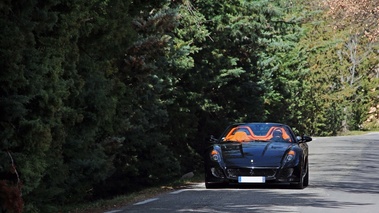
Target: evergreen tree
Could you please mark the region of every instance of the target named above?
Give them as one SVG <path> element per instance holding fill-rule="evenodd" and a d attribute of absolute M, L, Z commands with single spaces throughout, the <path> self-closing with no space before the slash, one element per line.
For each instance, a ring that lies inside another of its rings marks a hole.
<path fill-rule="evenodd" d="M 117 93 L 113 93 L 119 85 L 113 77 L 120 65 L 124 51 L 134 36 L 129 24 L 131 19 L 128 10 L 131 2 L 117 1 L 51 1 L 45 2 L 31 1 L 27 3 L 14 1 L 4 3 L 1 8 L 1 38 L 1 55 L 3 59 L 1 63 L 1 101 L 0 105 L 2 112 L 1 121 L 1 159 L 8 159 L 1 162 L 0 172 L 5 175 L 14 173 L 10 165 L 16 165 L 22 187 L 22 193 L 25 204 L 25 211 L 32 212 L 42 211 L 47 212 L 57 211 L 55 206 L 91 197 L 94 185 L 111 175 L 114 151 L 112 143 L 120 144 L 120 139 L 114 136 L 115 128 L 113 122 L 116 112 Z M 9 163 L 8 153 L 14 160 L 14 164 Z"/>
<path fill-rule="evenodd" d="M 40 3 L 33 1 L 23 3 L 17 2 L 5 3 L 1 13 L 2 30 L 1 34 L 2 38 L 1 47 L 2 52 L 1 77 L 1 104 L 2 115 L 1 121 L 1 154 L 11 153 L 23 186 L 22 191 L 23 197 L 27 203 L 26 210 L 33 208 L 31 202 L 33 192 L 39 188 L 49 169 L 62 164 L 61 157 L 56 155 L 64 140 L 63 127 L 60 119 L 64 111 L 63 101 L 68 95 L 67 89 L 69 84 L 61 78 L 63 71 L 61 64 L 65 61 L 63 48 L 56 48 L 62 43 L 58 41 L 59 35 L 51 32 L 57 19 L 57 14 L 50 10 L 57 2 Z M 52 189 L 47 197 L 52 196 L 58 191 Z M 5 167 L 0 168 L 7 168 L 10 161 L 4 161 Z M 56 181 L 61 180 L 57 177 Z"/>
<path fill-rule="evenodd" d="M 117 107 L 117 118 L 115 120 L 119 125 L 118 133 L 124 136 L 125 140 L 124 146 L 121 147 L 114 161 L 116 168 L 116 172 L 107 181 L 103 183 L 107 188 L 101 186 L 97 189 L 107 193 L 123 193 L 126 191 L 131 191 L 141 187 L 156 184 L 174 178 L 179 174 L 180 166 L 172 149 L 168 146 L 169 136 L 164 128 L 168 121 L 167 101 L 162 97 L 170 88 L 170 84 L 172 80 L 171 74 L 166 71 L 170 65 L 167 56 L 170 47 L 169 44 L 173 41 L 172 31 L 178 25 L 176 9 L 170 9 L 167 5 L 161 8 L 156 8 L 144 11 L 137 17 L 133 21 L 134 28 L 138 34 L 138 41 L 125 50 L 125 59 L 120 68 L 120 72 L 116 75 L 122 86 L 121 95 Z"/>
<path fill-rule="evenodd" d="M 286 15 L 279 1 L 227 1 L 223 2 L 197 1 L 195 5 L 208 21 L 204 23 L 210 33 L 207 41 L 195 45 L 202 47 L 198 54 L 194 55 L 195 66 L 188 78 L 199 79 L 192 84 L 185 83 L 186 87 L 193 88 L 194 94 L 199 94 L 201 107 L 206 112 L 201 115 L 207 115 L 218 121 L 219 128 L 229 122 L 242 121 L 267 121 L 290 122 L 294 117 L 287 109 L 285 116 L 278 117 L 276 111 L 282 111 L 295 103 L 291 101 L 297 92 L 289 90 L 294 86 L 299 84 L 298 77 L 302 75 L 296 69 L 302 62 L 293 62 L 295 57 L 288 59 L 286 54 L 295 48 L 297 42 L 301 35 L 298 24 L 295 20 L 286 19 Z M 182 82 L 188 82 L 187 78 Z"/>

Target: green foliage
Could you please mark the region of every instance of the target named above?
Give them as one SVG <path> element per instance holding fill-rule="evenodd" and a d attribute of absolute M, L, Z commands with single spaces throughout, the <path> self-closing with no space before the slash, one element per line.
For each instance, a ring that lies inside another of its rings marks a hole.
<path fill-rule="evenodd" d="M 212 112 L 222 120 L 221 125 L 233 121 L 249 121 L 256 120 L 286 122 L 293 120 L 293 115 L 279 116 L 275 111 L 282 111 L 295 103 L 291 99 L 297 96 L 288 91 L 293 88 L 293 84 L 298 85 L 295 80 L 302 74 L 295 68 L 302 63 L 294 60 L 298 57 L 294 50 L 301 35 L 301 31 L 297 23 L 292 20 L 288 21 L 285 12 L 281 8 L 280 2 L 264 1 L 249 1 L 219 2 L 214 4 L 208 1 L 199 1 L 195 3 L 202 9 L 201 11 L 209 21 L 205 24 L 212 33 L 206 43 L 198 44 L 204 48 L 196 55 L 195 62 L 196 66 L 193 73 L 198 72 L 200 77 L 194 77 L 209 82 L 207 87 L 203 87 L 203 100 L 207 100 L 205 106 L 220 111 Z M 289 62 L 288 53 L 294 51 L 292 62 Z M 207 74 L 207 78 L 203 77 Z"/>
<path fill-rule="evenodd" d="M 117 70 L 116 59 L 123 55 L 122 48 L 130 41 L 123 39 L 129 25 L 124 25 L 130 18 L 123 12 L 127 5 L 123 2 L 111 1 L 107 3 L 99 1 L 68 2 L 52 1 L 42 3 L 32 2 L 25 4 L 14 2 L 4 5 L 1 12 L 2 32 L 1 52 L 2 56 L 1 91 L 1 109 L 3 113 L 1 120 L 1 150 L 8 150 L 13 153 L 23 184 L 23 197 L 25 201 L 25 211 L 53 211 L 55 205 L 89 196 L 94 184 L 111 175 L 113 152 L 105 152 L 106 144 L 102 143 L 107 136 L 113 134 L 112 124 L 115 113 L 115 98 L 112 94 L 114 80 L 110 79 L 112 70 Z M 120 9 L 119 16 L 111 10 Z M 117 31 L 121 32 L 121 37 L 117 40 Z M 8 162 L 2 162 L 6 167 Z M 121 41 L 121 44 L 112 41 Z M 7 173 L 6 169 L 0 172 Z"/>
<path fill-rule="evenodd" d="M 342 131 L 356 130 L 360 128 L 366 118 L 370 105 L 376 104 L 368 96 L 368 92 L 377 86 L 370 83 L 375 77 L 372 68 L 378 63 L 374 47 L 363 37 L 357 34 L 352 35 L 349 30 L 331 28 L 328 17 L 323 16 L 324 13 L 318 13 L 314 14 L 314 20 L 325 20 L 316 22 L 308 22 L 305 26 L 307 30 L 307 36 L 299 43 L 308 49 L 308 63 L 310 65 L 310 75 L 305 79 L 312 87 L 305 98 L 312 104 L 307 115 L 308 126 L 311 127 L 312 134 L 321 135 L 335 135 Z"/>
<path fill-rule="evenodd" d="M 368 109 L 378 105 L 378 46 L 360 34 L 351 34 L 347 29 L 331 27 L 324 10 L 312 2 L 275 0 L 227 1 L 128 1 L 114 0 L 66 1 L 53 0 L 44 2 L 5 1 L 0 8 L 0 55 L 2 59 L 0 63 L 0 182 L 11 190 L 16 176 L 6 153 L 13 156 L 22 185 L 22 194 L 27 212 L 57 212 L 62 205 L 129 192 L 176 178 L 185 173 L 202 169 L 202 156 L 208 137 L 212 134 L 218 136 L 229 122 L 258 121 L 282 122 L 293 126 L 297 132 L 313 135 L 334 135 L 340 132 L 362 128 L 367 129 L 378 125 L 375 113 L 368 114 Z M 12 193 L 0 192 L 0 196 L 9 197 Z M 11 192 L 19 193 L 18 189 Z"/>

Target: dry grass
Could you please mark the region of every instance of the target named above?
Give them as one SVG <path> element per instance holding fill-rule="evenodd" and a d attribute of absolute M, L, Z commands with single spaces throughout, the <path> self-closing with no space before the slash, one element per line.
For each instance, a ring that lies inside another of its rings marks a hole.
<path fill-rule="evenodd" d="M 379 132 L 379 129 L 374 129 L 376 130 L 366 131 L 350 131 L 338 134 L 341 136 L 347 136 L 360 135 L 367 134 L 373 132 Z"/>

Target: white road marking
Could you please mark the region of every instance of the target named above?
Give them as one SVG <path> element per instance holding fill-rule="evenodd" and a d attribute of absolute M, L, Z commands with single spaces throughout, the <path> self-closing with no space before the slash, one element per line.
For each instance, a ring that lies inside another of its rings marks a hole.
<path fill-rule="evenodd" d="M 187 191 L 187 189 L 181 189 L 183 190 L 179 190 L 169 193 L 174 195 L 177 194 L 178 194 L 182 192 Z"/>
<path fill-rule="evenodd" d="M 153 198 L 151 199 L 150 199 L 143 201 L 133 204 L 134 205 L 141 205 L 151 202 L 158 200 L 160 198 Z"/>
<path fill-rule="evenodd" d="M 114 210 L 105 212 L 103 213 L 112 213 L 121 212 L 123 210 Z"/>

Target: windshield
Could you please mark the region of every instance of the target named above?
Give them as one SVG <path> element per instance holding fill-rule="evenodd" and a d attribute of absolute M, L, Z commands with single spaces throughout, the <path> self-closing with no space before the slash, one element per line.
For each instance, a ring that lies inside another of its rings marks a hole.
<path fill-rule="evenodd" d="M 249 124 L 245 124 L 233 126 L 228 129 L 222 137 L 222 141 L 227 142 L 250 142 L 254 141 L 265 142 L 273 141 L 282 142 L 293 142 L 290 131 L 287 126 L 282 125 L 272 124 L 258 123 L 260 124 L 254 123 Z"/>

